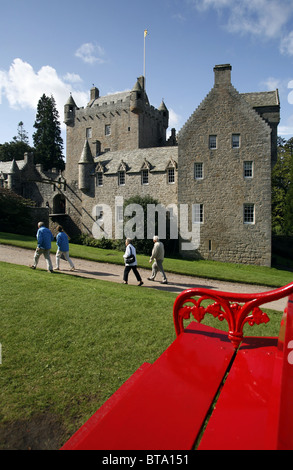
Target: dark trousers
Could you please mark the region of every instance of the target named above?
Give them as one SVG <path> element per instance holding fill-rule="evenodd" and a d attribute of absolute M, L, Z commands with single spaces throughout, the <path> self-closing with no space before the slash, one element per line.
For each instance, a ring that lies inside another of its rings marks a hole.
<path fill-rule="evenodd" d="M 140 282 L 142 280 L 140 275 L 137 269 L 137 268 L 136 264 L 135 266 L 125 266 L 123 277 L 123 280 L 126 282 L 128 282 L 128 277 L 130 270 L 133 270 L 135 276 L 137 280 L 138 281 Z"/>

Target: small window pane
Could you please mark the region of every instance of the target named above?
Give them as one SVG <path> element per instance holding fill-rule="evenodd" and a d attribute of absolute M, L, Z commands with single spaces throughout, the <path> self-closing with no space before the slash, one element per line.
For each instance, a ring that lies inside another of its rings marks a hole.
<path fill-rule="evenodd" d="M 175 172 L 174 168 L 170 168 L 172 169 L 168 169 L 168 181 L 169 185 L 170 183 L 174 183 L 175 181 Z"/>
<path fill-rule="evenodd" d="M 194 178 L 197 179 L 203 179 L 203 163 L 195 163 L 194 170 Z"/>
<path fill-rule="evenodd" d="M 97 186 L 103 186 L 103 174 L 102 172 L 98 172 L 97 175 Z"/>
<path fill-rule="evenodd" d="M 148 170 L 142 170 L 142 184 L 145 185 L 149 183 L 149 174 Z"/>
<path fill-rule="evenodd" d="M 232 137 L 232 148 L 240 148 L 240 134 L 233 134 Z"/>
<path fill-rule="evenodd" d="M 217 147 L 217 136 L 215 135 L 210 135 L 209 138 L 209 148 L 212 149 L 216 149 Z"/>
<path fill-rule="evenodd" d="M 91 128 L 87 128 L 86 131 L 86 137 L 87 139 L 91 139 L 92 137 L 92 130 Z"/>
<path fill-rule="evenodd" d="M 244 178 L 252 178 L 253 176 L 253 162 L 251 161 L 245 161 L 244 164 Z"/>
<path fill-rule="evenodd" d="M 195 204 L 192 206 L 193 210 L 193 223 L 203 223 L 204 217 L 204 208 L 203 204 Z"/>
<path fill-rule="evenodd" d="M 118 171 L 118 182 L 119 186 L 125 185 L 125 173 L 124 171 L 120 171 L 119 173 Z"/>
<path fill-rule="evenodd" d="M 111 126 L 109 125 L 105 125 L 105 134 L 106 136 L 111 134 Z"/>
<path fill-rule="evenodd" d="M 247 224 L 254 224 L 254 204 L 245 204 L 244 207 L 244 223 Z"/>

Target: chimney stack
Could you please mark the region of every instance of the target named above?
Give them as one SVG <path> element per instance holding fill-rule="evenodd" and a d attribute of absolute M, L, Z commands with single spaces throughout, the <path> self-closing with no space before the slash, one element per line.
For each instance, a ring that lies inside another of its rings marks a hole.
<path fill-rule="evenodd" d="M 225 64 L 223 65 L 217 65 L 214 67 L 215 83 L 216 86 L 226 85 L 230 85 L 231 83 L 231 74 L 232 66 L 229 64 Z"/>

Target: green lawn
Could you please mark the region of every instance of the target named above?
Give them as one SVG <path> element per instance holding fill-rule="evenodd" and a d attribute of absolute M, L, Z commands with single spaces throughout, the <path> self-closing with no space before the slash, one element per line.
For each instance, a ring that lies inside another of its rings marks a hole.
<path fill-rule="evenodd" d="M 93 414 L 104 401 L 144 362 L 153 362 L 176 337 L 172 320 L 172 308 L 176 294 L 101 281 L 80 278 L 59 273 L 52 275 L 43 270 L 32 271 L 25 267 L 0 262 L 1 280 L 0 292 L 1 296 L 0 341 L 2 348 L 2 363 L 0 367 L 0 384 L 1 416 L 0 434 L 15 421 L 32 421 L 35 416 L 46 415 L 55 416 L 62 425 L 63 430 L 59 438 L 59 446 Z M 272 322 L 260 327 L 249 328 L 247 334 L 277 335 L 281 317 L 279 312 L 268 312 Z M 209 323 L 219 328 L 227 327 L 210 316 Z"/>
<path fill-rule="evenodd" d="M 1 313 L 0 318 L 0 340 L 2 351 L 0 370 L 0 449 L 8 447 L 4 437 L 12 426 L 20 422 L 33 422 L 36 416 L 53 416 L 61 426 L 56 447 L 60 447 L 143 362 L 154 362 L 157 358 L 176 337 L 172 317 L 172 309 L 176 294 L 152 289 L 76 277 L 57 272 L 52 275 L 43 270 L 32 271 L 26 267 L 0 262 L 1 283 L 0 288 Z M 75 245 L 71 245 L 71 256 L 87 257 L 101 261 L 112 259 L 118 262 L 121 257 L 121 253 Z M 271 320 L 267 325 L 246 328 L 245 334 L 277 336 L 282 313 L 266 310 Z M 180 272 L 187 273 L 187 265 L 195 275 L 204 273 L 204 263 L 175 260 L 166 260 L 166 271 L 170 265 Z M 35 239 L 11 237 L 1 234 L 0 243 L 8 242 L 29 248 L 35 248 Z M 267 278 L 272 283 L 277 271 L 259 268 L 246 271 L 253 277 L 253 272 L 266 273 Z M 245 269 L 234 265 L 222 266 L 225 273 L 238 272 L 242 282 Z M 209 315 L 206 323 L 227 330 L 227 325 L 214 319 Z M 140 257 L 140 265 L 147 265 L 148 257 Z M 279 284 L 285 284 L 281 276 L 287 273 L 279 271 Z M 221 264 L 216 262 L 213 269 L 214 274 Z M 43 436 L 39 430 L 39 440 Z"/>

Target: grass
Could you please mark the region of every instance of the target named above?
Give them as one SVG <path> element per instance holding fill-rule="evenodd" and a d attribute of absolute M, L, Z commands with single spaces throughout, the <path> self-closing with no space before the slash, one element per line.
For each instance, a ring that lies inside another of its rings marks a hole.
<path fill-rule="evenodd" d="M 0 262 L 1 280 L 1 301 L 0 338 L 2 353 L 0 397 L 1 403 L 0 420 L 3 426 L 19 420 L 30 420 L 36 415 L 49 413 L 58 417 L 65 431 L 60 438 L 60 445 L 93 414 L 104 401 L 144 362 L 154 362 L 175 338 L 175 333 L 172 320 L 172 308 L 176 294 L 101 281 L 80 278 L 59 273 L 51 275 L 44 270 L 31 271 L 25 267 Z M 255 328 L 249 328 L 249 334 L 274 336 L 278 334 L 281 313 L 270 311 L 271 323 Z M 211 318 L 207 323 L 221 329 L 227 326 Z"/>
<path fill-rule="evenodd" d="M 26 267 L 0 262 L 1 283 L 0 288 L 1 313 L 0 318 L 0 341 L 2 348 L 2 363 L 0 367 L 0 437 L 8 426 L 20 420 L 32 422 L 34 416 L 49 414 L 56 417 L 63 424 L 57 447 L 62 445 L 143 362 L 154 362 L 175 338 L 175 333 L 172 318 L 172 309 L 176 294 L 152 289 L 139 289 L 135 286 L 118 284 L 105 281 L 81 278 L 57 272 L 53 276 L 44 270 L 31 271 Z M 204 263 L 179 260 L 166 260 L 166 271 L 171 265 L 179 272 L 206 276 L 208 272 L 214 278 L 221 265 L 225 274 L 233 275 L 238 271 L 240 280 L 250 277 L 257 281 L 256 273 L 266 272 L 267 280 L 272 286 L 275 270 L 264 269 L 246 270 L 234 265 L 213 264 L 213 269 L 204 267 Z M 109 260 L 121 261 L 121 253 L 75 245 L 71 245 L 70 255 L 102 261 Z M 255 327 L 246 327 L 245 334 L 277 336 L 281 318 L 280 312 L 266 310 L 271 320 L 268 324 Z M 34 238 L 13 236 L 1 233 L 0 243 L 8 243 L 34 249 L 36 244 Z M 220 329 L 228 329 L 224 324 L 207 315 L 205 323 Z M 284 272 L 279 270 L 274 282 L 284 283 Z M 139 264 L 148 266 L 148 257 L 140 256 Z"/>
<path fill-rule="evenodd" d="M 1 401 L 0 422 L 8 423 L 14 420 L 28 419 L 35 414 L 49 411 L 61 417 L 69 435 L 78 427 L 144 362 L 153 362 L 176 337 L 172 321 L 172 307 L 175 295 L 168 293 L 107 282 L 68 276 L 58 272 L 53 275 L 41 270 L 31 271 L 24 267 L 0 262 L 1 278 L 1 299 L 0 340 L 2 347 L 2 355 L 0 397 Z"/>
<path fill-rule="evenodd" d="M 237 264 L 203 260 L 193 261 L 175 258 L 166 258 L 164 261 L 164 268 L 166 272 L 188 275 L 217 280 L 237 282 L 274 287 L 280 287 L 292 282 L 293 276 L 292 270 L 280 269 L 260 266 Z M 70 256 L 78 258 L 121 265 L 124 263 L 122 256 L 123 252 L 79 245 L 74 244 L 70 244 Z M 7 244 L 30 249 L 35 249 L 36 245 L 36 239 L 32 237 L 11 234 L 0 232 L 0 243 Z M 137 257 L 139 266 L 146 269 L 150 269 L 149 256 L 139 255 L 138 253 Z M 57 250 L 54 242 L 51 247 L 53 253 Z"/>

